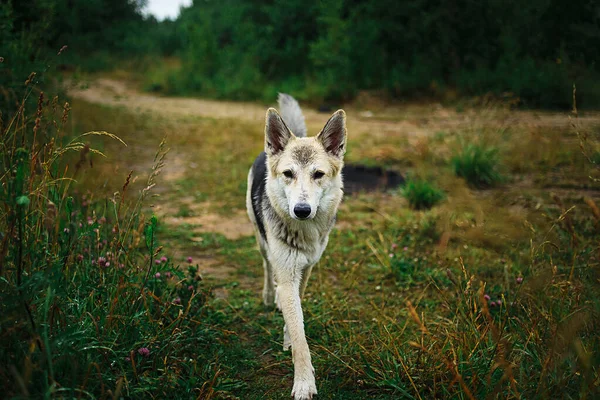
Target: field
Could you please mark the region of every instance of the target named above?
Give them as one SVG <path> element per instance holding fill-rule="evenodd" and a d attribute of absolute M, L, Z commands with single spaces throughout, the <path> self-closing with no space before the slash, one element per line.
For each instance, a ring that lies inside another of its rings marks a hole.
<path fill-rule="evenodd" d="M 514 110 L 510 104 L 483 98 L 450 106 L 429 103 L 385 104 L 365 94 L 347 106 L 349 142 L 346 162 L 392 169 L 408 180 L 403 189 L 358 192 L 345 197 L 325 255 L 313 271 L 304 302 L 306 330 L 321 399 L 547 398 L 594 398 L 600 394 L 600 281 L 600 182 L 600 113 L 574 114 Z M 24 167 L 13 174 L 3 165 L 3 197 L 17 189 L 16 203 L 5 200 L 2 231 L 1 315 L 0 390 L 12 398 L 211 398 L 270 399 L 289 398 L 293 376 L 291 353 L 282 351 L 283 316 L 261 304 L 262 264 L 245 210 L 246 176 L 250 165 L 263 146 L 264 104 L 163 97 L 142 93 L 126 74 L 114 74 L 69 84 L 70 113 L 61 121 L 62 101 L 53 115 L 61 126 L 55 148 L 66 148 L 66 139 L 91 131 L 106 131 L 119 137 L 125 144 L 105 134 L 86 135 L 71 156 L 41 164 L 42 175 L 34 161 L 27 164 L 19 154 L 54 154 L 47 144 L 54 136 L 48 133 L 10 152 L 8 142 L 37 125 L 34 117 L 2 130 L 4 158 Z M 309 135 L 316 134 L 329 115 L 305 107 Z M 62 175 L 74 178 L 72 183 L 53 181 Z M 55 132 L 49 122 L 45 132 Z"/>

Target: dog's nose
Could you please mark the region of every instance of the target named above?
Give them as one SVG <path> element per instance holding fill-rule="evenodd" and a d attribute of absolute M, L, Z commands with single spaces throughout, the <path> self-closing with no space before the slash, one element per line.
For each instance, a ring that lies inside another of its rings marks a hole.
<path fill-rule="evenodd" d="M 305 203 L 298 203 L 294 208 L 294 214 L 300 219 L 306 219 L 311 213 L 311 208 L 309 204 Z"/>

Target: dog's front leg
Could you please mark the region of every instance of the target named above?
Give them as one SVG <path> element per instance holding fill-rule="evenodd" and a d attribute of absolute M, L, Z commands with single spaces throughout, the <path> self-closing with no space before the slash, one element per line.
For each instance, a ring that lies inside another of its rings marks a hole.
<path fill-rule="evenodd" d="M 296 400 L 302 400 L 311 399 L 317 392 L 309 348 L 306 339 L 304 329 L 300 295 L 300 282 L 298 281 L 280 283 L 278 287 L 278 293 L 282 311 L 291 343 L 292 349 L 292 355 L 294 366 L 294 383 L 292 394 Z"/>

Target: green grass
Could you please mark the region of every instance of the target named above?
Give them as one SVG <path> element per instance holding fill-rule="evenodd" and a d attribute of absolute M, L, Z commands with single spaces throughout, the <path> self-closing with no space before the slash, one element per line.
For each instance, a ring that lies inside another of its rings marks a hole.
<path fill-rule="evenodd" d="M 190 118 L 166 118 L 73 102 L 73 125 L 60 126 L 61 111 L 55 117 L 45 108 L 35 147 L 33 141 L 34 116 L 2 133 L 0 235 L 0 340 L 0 390 L 8 398 L 75 397 L 288 399 L 294 378 L 290 352 L 282 351 L 283 316 L 261 304 L 262 262 L 252 235 L 231 239 L 214 232 L 194 233 L 195 224 L 169 224 L 169 217 L 189 218 L 200 212 L 211 212 L 227 218 L 244 207 L 245 175 L 254 155 L 262 146 L 262 127 L 237 121 Z M 314 269 L 303 304 L 306 330 L 316 374 L 320 399 L 457 398 L 517 397 L 526 398 L 592 398 L 598 394 L 600 290 L 597 284 L 599 231 L 587 208 L 560 204 L 522 188 L 491 191 L 491 197 L 471 190 L 453 176 L 453 169 L 428 157 L 414 157 L 414 169 L 437 170 L 447 200 L 419 213 L 399 205 L 397 194 L 367 193 L 345 199 L 324 257 Z M 120 134 L 128 148 L 106 137 L 85 137 L 105 152 L 109 160 L 78 150 L 59 159 L 69 136 L 97 128 L 103 120 L 113 121 L 110 130 Z M 519 219 L 504 211 L 522 201 L 529 212 Z M 205 271 L 204 258 L 215 262 L 211 269 L 230 271 L 226 277 Z M 165 145 L 159 146 L 163 132 L 172 133 L 167 158 Z M 394 149 L 398 140 L 390 136 L 377 144 Z M 150 216 L 161 207 L 172 210 L 156 221 Z M 431 154 L 445 143 L 429 143 Z M 32 161 L 31 154 L 41 154 L 39 167 Z M 424 182 L 425 192 L 424 199 L 433 189 Z M 170 165 L 178 174 L 168 178 Z M 184 256 L 194 253 L 191 265 Z M 75 168 L 83 154 L 86 162 Z M 129 185 L 123 185 L 133 168 Z"/>
<path fill-rule="evenodd" d="M 215 371 L 218 366 L 215 356 L 219 349 L 214 345 L 224 334 L 202 322 L 212 311 L 205 307 L 210 292 L 196 277 L 196 270 L 180 268 L 159 245 L 156 217 L 146 220 L 141 209 L 151 190 L 142 190 L 137 198 L 129 198 L 129 177 L 112 199 L 105 199 L 90 191 L 80 192 L 81 187 L 71 180 L 80 176 L 94 150 L 83 143 L 87 135 L 81 135 L 72 140 L 53 141 L 64 136 L 65 123 L 40 103 L 37 115 L 47 122 L 36 125 L 30 118 L 23 121 L 24 125 L 14 123 L 2 132 L 2 180 L 0 196 L 3 205 L 0 217 L 2 236 L 2 260 L 0 299 L 3 346 L 0 353 L 2 367 L 3 394 L 8 397 L 104 397 L 111 393 L 117 397 L 175 396 L 186 397 L 197 388 L 198 382 L 211 382 L 203 387 L 203 391 L 223 391 L 242 384 L 219 379 Z M 144 186 L 151 188 L 163 164 L 165 150 L 159 146 L 153 169 Z M 68 152 L 79 154 L 75 163 L 69 163 Z M 74 171 L 61 176 L 56 171 Z"/>
<path fill-rule="evenodd" d="M 432 184 L 424 180 L 412 178 L 408 180 L 405 185 L 401 190 L 402 196 L 406 198 L 412 208 L 418 210 L 429 209 L 444 199 L 445 196 L 443 192 Z"/>
<path fill-rule="evenodd" d="M 502 181 L 502 177 L 499 171 L 499 159 L 498 150 L 493 147 L 488 147 L 478 144 L 469 143 L 463 146 L 458 153 L 453 156 L 451 162 L 456 175 L 465 179 L 468 184 L 477 188 L 484 188 L 493 186 Z"/>

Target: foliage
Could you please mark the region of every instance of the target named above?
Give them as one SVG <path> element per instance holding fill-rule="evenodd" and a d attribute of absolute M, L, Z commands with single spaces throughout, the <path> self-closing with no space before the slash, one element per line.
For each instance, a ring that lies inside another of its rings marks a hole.
<path fill-rule="evenodd" d="M 478 188 L 483 188 L 492 186 L 502 180 L 499 170 L 499 163 L 498 150 L 495 148 L 473 143 L 469 143 L 462 146 L 458 154 L 454 155 L 451 161 L 455 174 L 465 179 L 468 184 Z"/>
<path fill-rule="evenodd" d="M 164 163 L 165 147 L 161 144 L 148 180 L 137 198 L 130 198 L 131 174 L 125 180 L 123 188 L 105 199 L 98 189 L 79 191 L 88 161 L 103 154 L 87 142 L 95 137 L 121 141 L 115 136 L 105 132 L 90 132 L 71 138 L 66 134 L 70 105 L 60 106 L 58 97 L 48 100 L 40 91 L 35 114 L 29 116 L 20 109 L 1 129 L 0 154 L 0 335 L 3 345 L 0 351 L 0 390 L 5 397 L 75 397 L 83 395 L 92 397 L 121 396 L 134 398 L 174 396 L 188 397 L 191 391 L 198 390 L 198 382 L 206 382 L 196 394 L 207 398 L 231 386 L 218 378 L 211 350 L 213 342 L 221 333 L 200 322 L 210 313 L 205 307 L 208 292 L 191 262 L 187 271 L 166 256 L 157 236 L 158 220 L 154 216 L 146 222 L 141 209 Z M 30 85 L 23 100 L 23 109 L 36 89 Z"/>
<path fill-rule="evenodd" d="M 253 0 L 199 1 L 184 9 L 177 20 L 158 22 L 155 18 L 142 16 L 143 0 L 40 0 L 25 2 L 11 0 L 1 6 L 3 47 L 13 48 L 7 53 L 11 59 L 38 60 L 46 48 L 54 52 L 64 45 L 70 46 L 61 65 L 68 69 L 75 67 L 90 71 L 113 69 L 117 60 L 135 60 L 135 70 L 153 76 L 145 86 L 178 94 L 196 93 L 217 98 L 272 100 L 278 91 L 293 92 L 298 98 L 316 101 L 336 102 L 351 99 L 359 90 L 384 90 L 390 97 L 443 96 L 449 88 L 463 95 L 509 95 L 519 98 L 525 106 L 569 108 L 571 102 L 570 89 L 574 81 L 580 88 L 580 106 L 592 107 L 600 103 L 599 72 L 594 62 L 599 56 L 596 44 L 600 38 L 600 4 L 586 0 L 571 2 L 536 0 L 524 6 L 516 1 L 440 3 L 432 0 L 422 0 L 407 3 L 385 0 L 377 2 L 338 0 L 315 1 L 257 2 Z M 160 57 L 178 56 L 182 62 L 181 69 L 155 72 L 166 67 Z"/>
<path fill-rule="evenodd" d="M 401 190 L 402 196 L 406 198 L 412 208 L 419 210 L 431 208 L 445 197 L 443 192 L 428 181 L 416 178 L 408 179 L 405 185 Z"/>
<path fill-rule="evenodd" d="M 172 75 L 172 91 L 182 93 L 196 91 L 204 95 L 239 99 L 272 98 L 275 91 L 291 91 L 299 97 L 323 101 L 338 101 L 351 98 L 358 90 L 384 89 L 392 96 L 441 95 L 446 88 L 456 88 L 465 95 L 492 93 L 499 96 L 509 92 L 529 107 L 570 107 L 570 87 L 574 81 L 590 83 L 582 86 L 581 98 L 590 105 L 596 104 L 598 87 L 592 84 L 598 72 L 593 62 L 598 56 L 596 42 L 600 37 L 598 5 L 584 0 L 568 5 L 554 1 L 536 1 L 524 7 L 518 2 L 492 1 L 483 5 L 471 2 L 441 4 L 427 0 L 407 3 L 386 1 L 374 2 L 351 2 L 342 0 L 273 2 L 260 7 L 250 0 L 231 2 L 196 2 L 184 11 L 175 24 L 180 28 L 175 34 L 181 36 L 182 73 Z"/>

